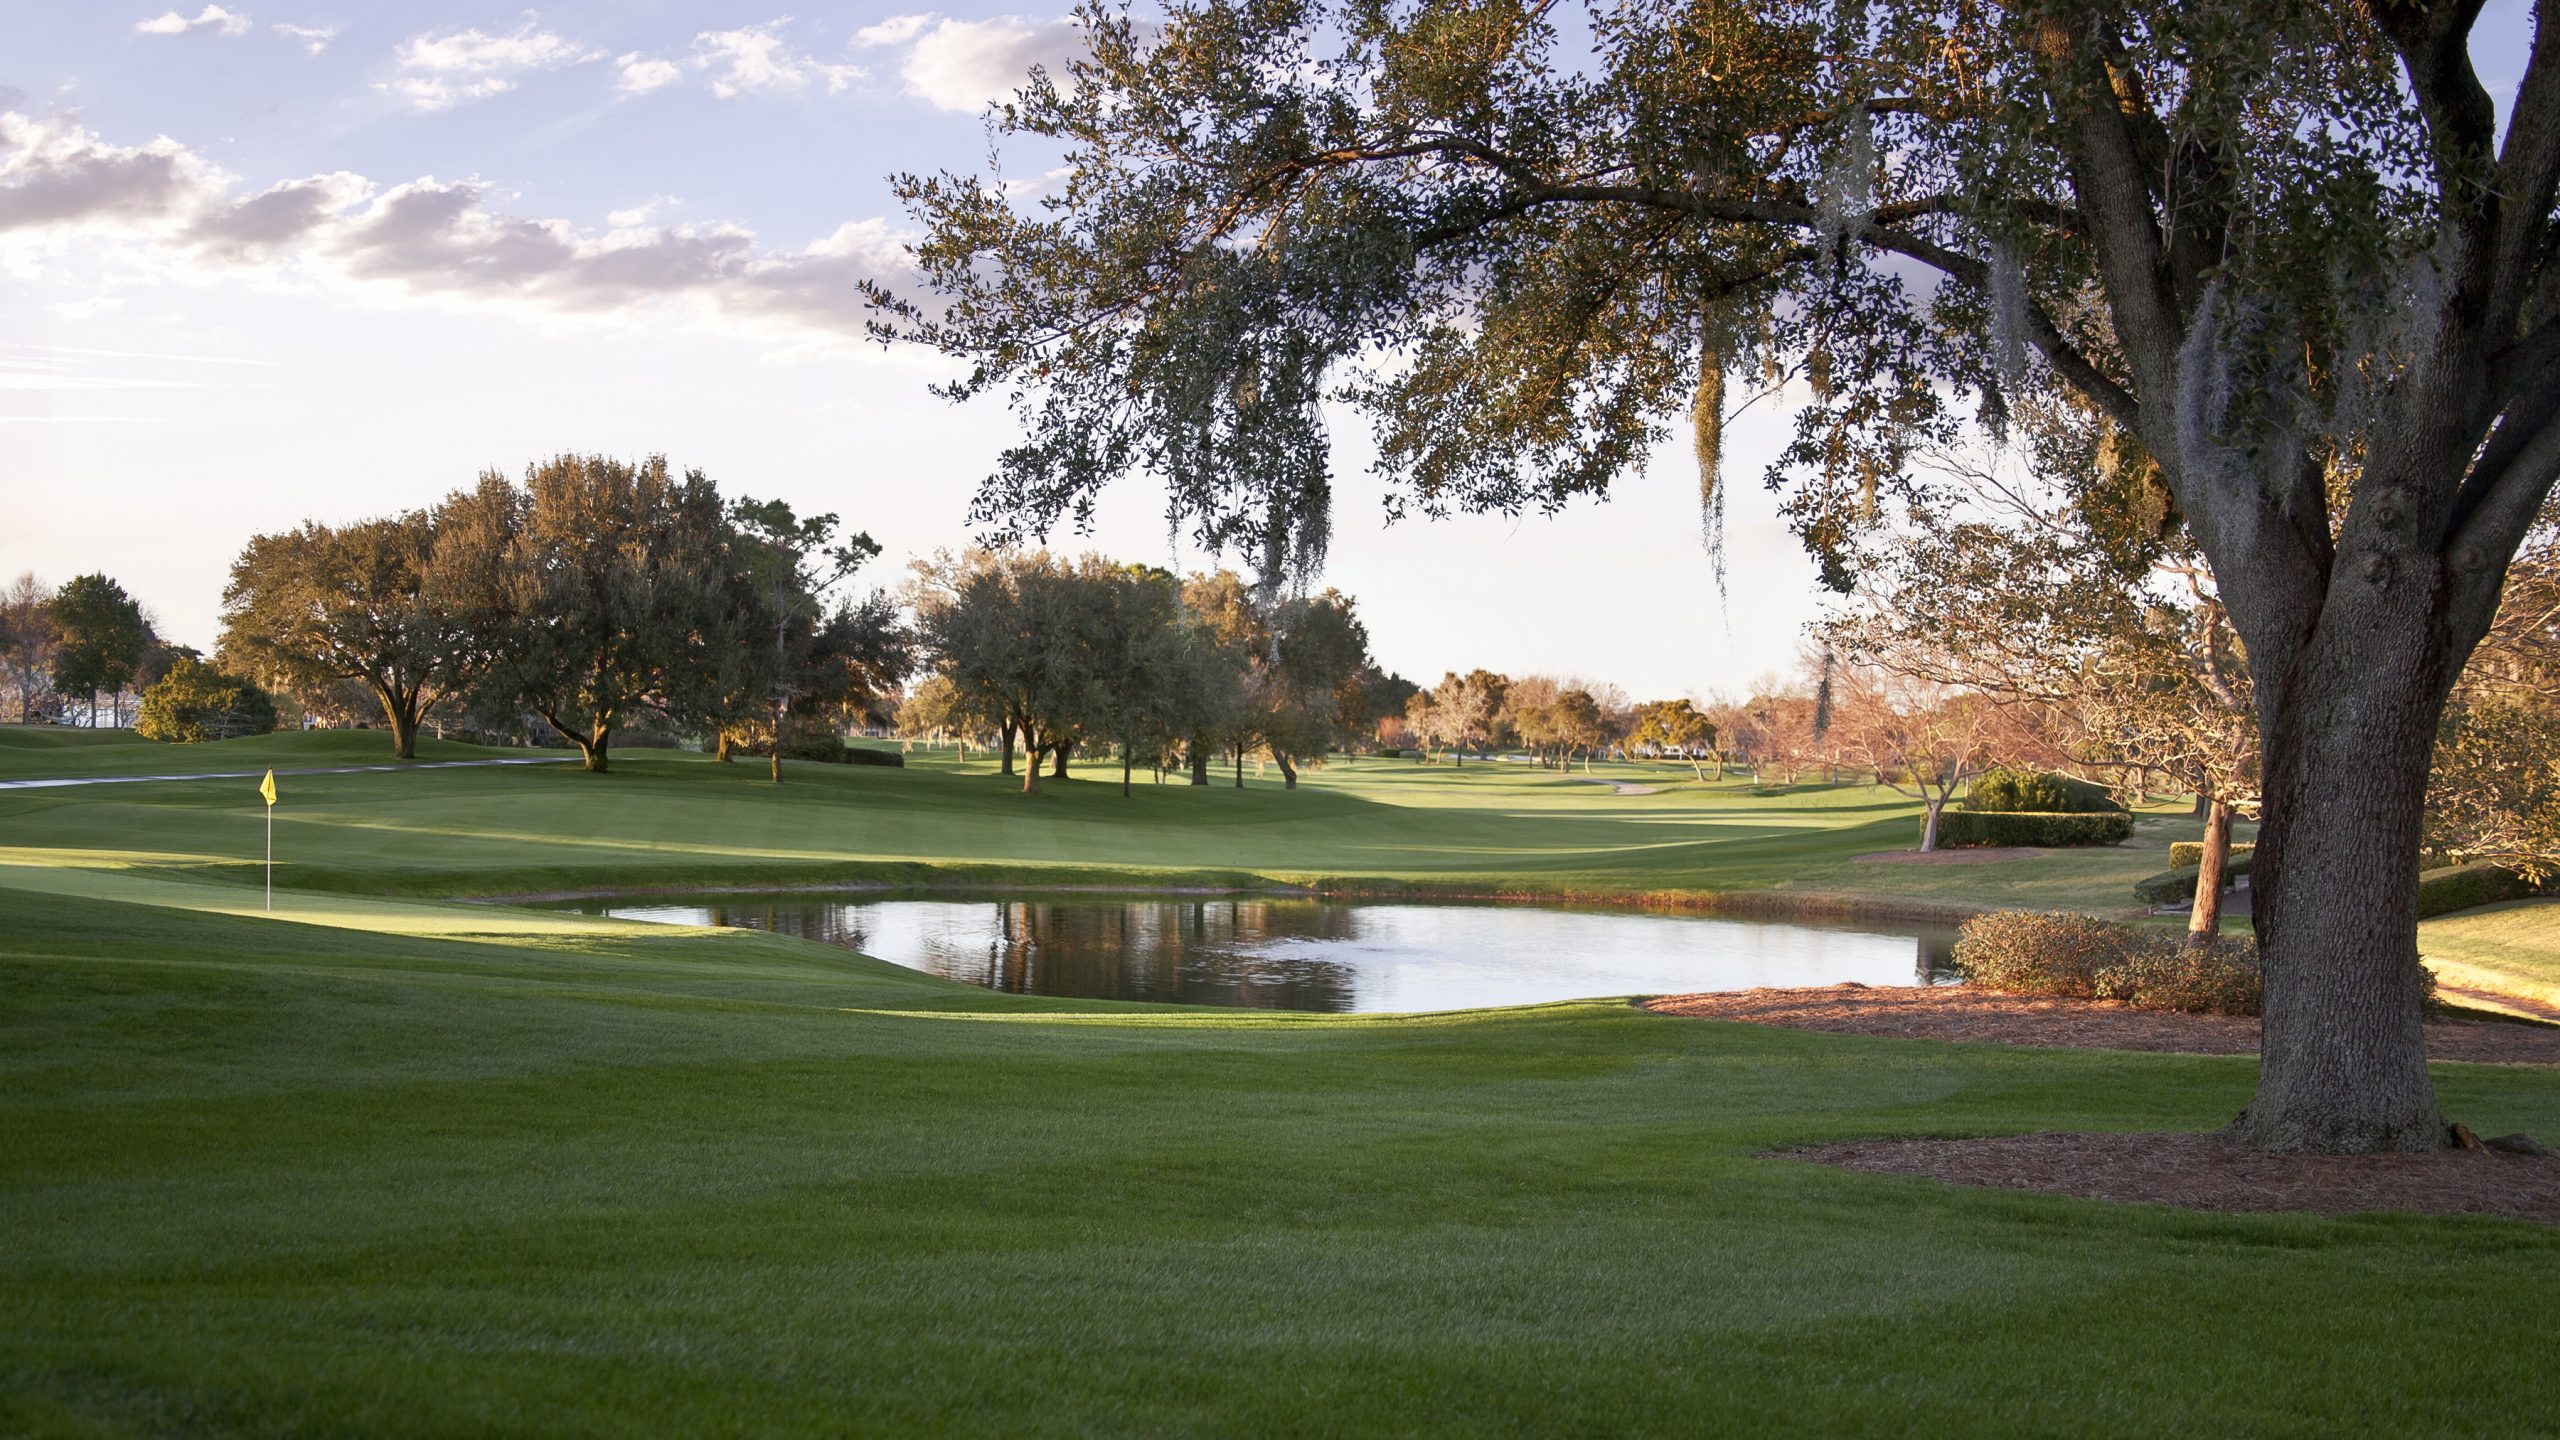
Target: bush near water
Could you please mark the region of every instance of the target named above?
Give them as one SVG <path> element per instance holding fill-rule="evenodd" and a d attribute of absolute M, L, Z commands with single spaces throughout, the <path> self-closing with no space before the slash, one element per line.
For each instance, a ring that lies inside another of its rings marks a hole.
<path fill-rule="evenodd" d="M 2116 924 L 2085 916 L 2011 911 L 1978 916 L 1964 924 L 1953 952 L 1956 966 L 1973 986 L 2015 994 L 2120 1001 L 2141 1009 L 2244 1016 L 2260 1014 L 2264 984 L 2253 940 L 2241 935 L 2196 945 L 2183 935 Z"/>

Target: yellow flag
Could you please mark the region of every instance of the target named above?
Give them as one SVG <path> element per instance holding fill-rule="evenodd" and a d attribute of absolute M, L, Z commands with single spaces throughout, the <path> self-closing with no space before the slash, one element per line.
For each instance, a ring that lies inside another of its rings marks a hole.
<path fill-rule="evenodd" d="M 273 807 L 277 802 L 277 790 L 273 770 L 269 769 L 266 773 L 259 787 L 259 792 L 268 806 Z"/>

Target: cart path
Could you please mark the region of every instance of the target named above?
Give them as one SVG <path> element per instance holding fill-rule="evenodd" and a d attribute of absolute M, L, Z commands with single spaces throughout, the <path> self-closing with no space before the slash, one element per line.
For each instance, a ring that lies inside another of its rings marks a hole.
<path fill-rule="evenodd" d="M 402 763 L 356 766 L 290 768 L 273 770 L 278 777 L 543 764 L 576 761 L 581 757 L 571 754 L 522 758 Z M 264 769 L 250 771 L 5 780 L 0 780 L 0 790 L 37 789 L 127 783 L 162 783 L 183 781 L 259 779 L 269 772 Z"/>

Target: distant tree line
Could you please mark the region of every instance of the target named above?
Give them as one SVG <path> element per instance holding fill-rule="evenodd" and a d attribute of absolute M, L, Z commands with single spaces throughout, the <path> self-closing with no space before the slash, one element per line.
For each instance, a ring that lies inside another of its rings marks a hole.
<path fill-rule="evenodd" d="M 163 640 L 147 610 L 115 580 L 101 573 L 80 574 L 56 588 L 25 572 L 0 594 L 0 708 L 0 713 L 21 723 L 60 723 L 85 710 L 88 724 L 124 725 L 127 702 L 158 682 L 179 662 L 203 659 L 199 651 Z"/>
<path fill-rule="evenodd" d="M 800 517 L 781 501 L 723 500 L 701 471 L 674 472 L 662 456 L 630 462 L 599 455 L 561 455 L 529 467 L 520 481 L 492 471 L 433 507 L 338 527 L 311 521 L 294 530 L 254 537 L 233 566 L 223 599 L 222 664 L 313 706 L 343 703 L 350 688 L 368 696 L 390 732 L 395 755 L 413 757 L 420 725 L 442 712 L 473 728 L 508 730 L 536 722 L 577 747 L 590 771 L 606 771 L 615 736 L 643 723 L 715 735 L 722 758 L 738 747 L 780 758 L 804 732 L 840 732 L 845 715 L 895 693 L 908 668 L 908 639 L 884 596 L 850 599 L 839 592 L 878 548 L 865 534 L 840 536 L 835 515 Z"/>
<path fill-rule="evenodd" d="M 1187 770 L 1192 785 L 1208 785 L 1216 762 L 1230 761 L 1240 786 L 1245 758 L 1266 757 L 1294 789 L 1300 768 L 1366 732 L 1404 684 L 1376 667 L 1354 601 L 1334 590 L 1307 597 L 1272 596 L 1227 570 L 1181 578 L 1164 569 L 1087 556 L 1071 561 L 1040 550 L 972 550 L 921 561 L 908 592 L 920 648 L 933 672 L 908 698 L 898 722 L 910 734 L 943 734 L 989 741 L 1006 776 L 1019 772 L 1025 792 L 1037 792 L 1043 773 L 1062 778 L 1076 754 L 1118 758 L 1125 793 L 1137 768 Z"/>

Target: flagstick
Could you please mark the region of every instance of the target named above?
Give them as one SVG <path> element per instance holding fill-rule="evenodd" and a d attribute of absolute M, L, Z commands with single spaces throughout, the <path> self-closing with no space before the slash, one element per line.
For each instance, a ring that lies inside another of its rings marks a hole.
<path fill-rule="evenodd" d="M 267 911 L 272 912 L 272 826 L 273 806 L 271 802 L 264 807 L 266 814 L 265 906 Z"/>

